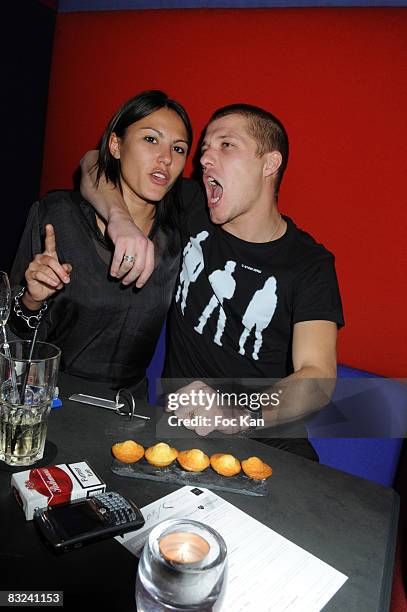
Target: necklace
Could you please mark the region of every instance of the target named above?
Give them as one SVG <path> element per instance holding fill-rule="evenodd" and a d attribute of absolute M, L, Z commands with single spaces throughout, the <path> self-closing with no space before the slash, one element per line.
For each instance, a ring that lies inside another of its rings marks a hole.
<path fill-rule="evenodd" d="M 280 213 L 279 212 L 279 217 L 277 223 L 273 232 L 270 238 L 269 238 L 268 242 L 271 242 L 274 238 L 276 235 L 281 223 L 282 219 L 282 217 Z"/>

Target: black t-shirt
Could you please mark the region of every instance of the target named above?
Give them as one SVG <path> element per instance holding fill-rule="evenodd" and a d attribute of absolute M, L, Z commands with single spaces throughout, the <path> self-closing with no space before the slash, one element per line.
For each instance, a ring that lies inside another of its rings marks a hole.
<path fill-rule="evenodd" d="M 232 235 L 209 221 L 204 194 L 195 184 L 189 184 L 188 189 L 184 189 L 185 198 L 181 226 L 183 252 L 180 272 L 170 313 L 166 363 L 164 376 L 170 378 L 224 378 L 237 377 L 260 378 L 281 378 L 293 372 L 291 352 L 293 327 L 296 322 L 314 320 L 328 320 L 343 325 L 341 300 L 335 271 L 333 255 L 307 233 L 297 228 L 291 219 L 284 217 L 287 223 L 287 230 L 281 238 L 268 243 L 249 243 Z"/>

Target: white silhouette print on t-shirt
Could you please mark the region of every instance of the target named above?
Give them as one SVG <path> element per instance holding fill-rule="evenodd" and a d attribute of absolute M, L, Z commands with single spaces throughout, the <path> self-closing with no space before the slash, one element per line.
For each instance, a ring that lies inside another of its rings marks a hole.
<path fill-rule="evenodd" d="M 249 303 L 243 316 L 242 321 L 244 328 L 239 340 L 239 354 L 245 355 L 244 347 L 247 339 L 254 327 L 255 340 L 252 355 L 253 359 L 258 360 L 259 356 L 259 351 L 263 341 L 262 332 L 269 324 L 274 314 L 277 304 L 277 295 L 276 293 L 277 285 L 275 277 L 271 276 L 266 281 L 262 289 L 257 290 Z"/>
<path fill-rule="evenodd" d="M 204 262 L 201 244 L 208 236 L 208 232 L 205 230 L 200 232 L 194 237 L 190 237 L 189 241 L 186 245 L 183 251 L 183 262 L 181 271 L 179 277 L 179 283 L 175 298 L 177 303 L 182 295 L 182 297 L 180 306 L 183 314 L 185 309 L 190 283 L 195 282 L 204 267 Z"/>
<path fill-rule="evenodd" d="M 236 266 L 236 262 L 230 260 L 226 262 L 224 269 L 218 269 L 211 273 L 209 277 L 209 281 L 214 292 L 209 302 L 203 311 L 198 323 L 194 328 L 198 333 L 202 334 L 205 325 L 215 309 L 219 306 L 219 313 L 216 332 L 214 338 L 214 342 L 220 346 L 222 346 L 221 340 L 226 322 L 226 316 L 223 307 L 223 300 L 232 298 L 234 294 L 236 286 L 236 282 L 233 276 Z"/>

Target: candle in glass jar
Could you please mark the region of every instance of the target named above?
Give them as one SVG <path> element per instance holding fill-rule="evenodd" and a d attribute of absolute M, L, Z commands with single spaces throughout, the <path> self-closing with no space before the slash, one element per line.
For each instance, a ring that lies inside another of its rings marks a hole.
<path fill-rule="evenodd" d="M 173 532 L 163 536 L 159 542 L 159 550 L 164 559 L 171 563 L 182 564 L 189 564 L 201 562 L 209 553 L 210 547 L 207 541 L 197 534 L 189 532 Z"/>

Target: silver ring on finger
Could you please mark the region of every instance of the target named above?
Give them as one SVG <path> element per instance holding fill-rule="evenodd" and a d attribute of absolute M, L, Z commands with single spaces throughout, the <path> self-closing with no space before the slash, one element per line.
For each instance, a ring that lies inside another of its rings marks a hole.
<path fill-rule="evenodd" d="M 131 263 L 133 264 L 135 260 L 135 256 L 131 255 L 127 255 L 125 254 L 122 261 L 125 262 Z"/>

